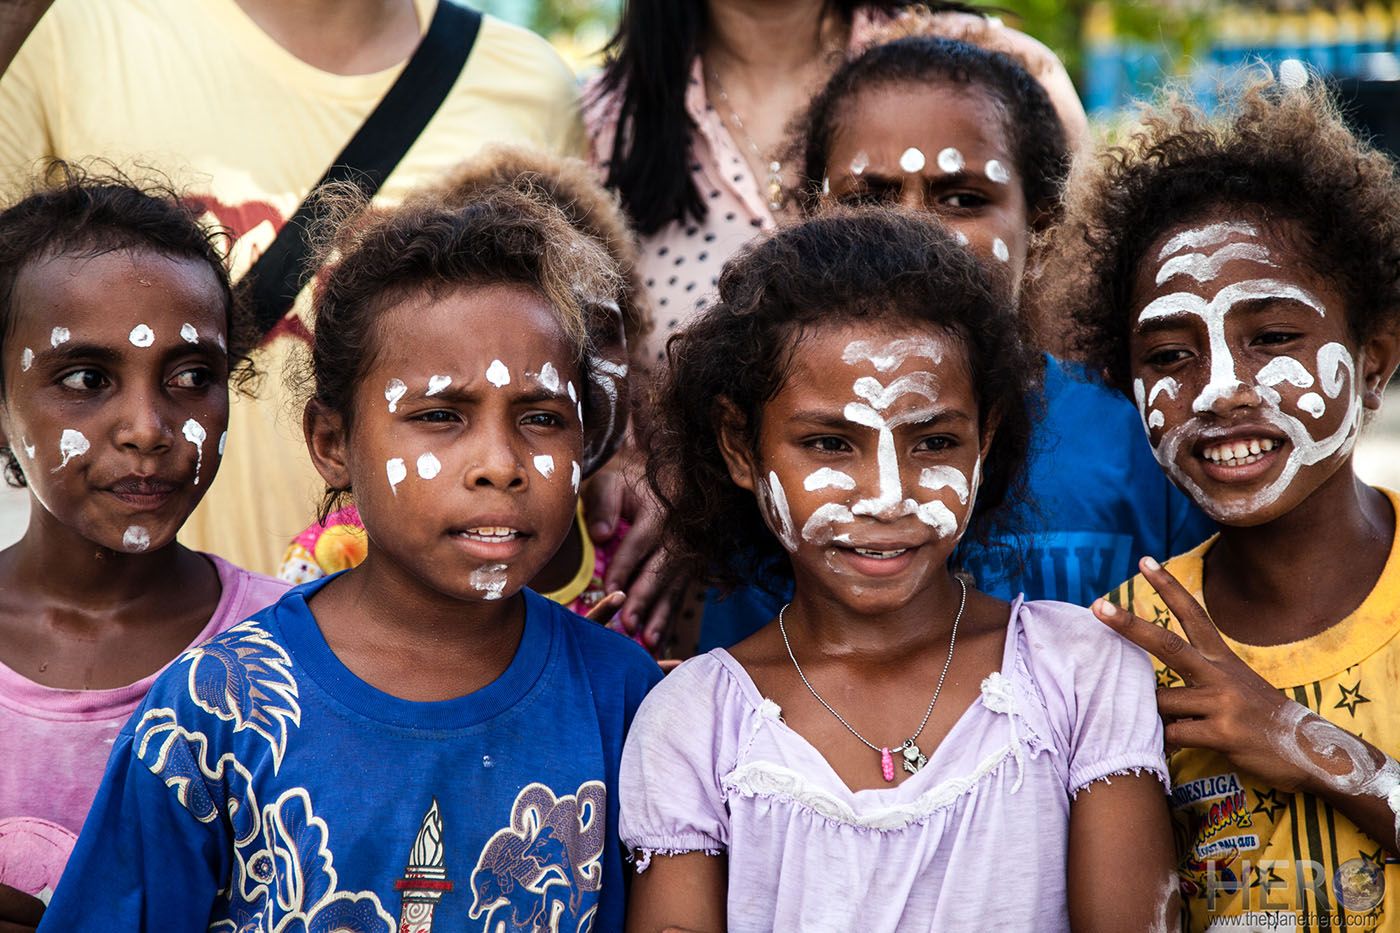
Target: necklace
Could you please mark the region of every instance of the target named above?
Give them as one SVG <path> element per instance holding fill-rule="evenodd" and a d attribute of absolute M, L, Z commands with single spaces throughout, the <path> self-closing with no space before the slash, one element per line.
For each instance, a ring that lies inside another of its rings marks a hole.
<path fill-rule="evenodd" d="M 967 588 L 966 581 L 959 577 L 961 592 L 960 604 L 953 621 L 948 654 L 931 700 L 919 726 L 913 734 L 893 750 L 903 756 L 903 769 L 912 774 L 918 772 L 928 761 L 916 743 L 929 719 L 938 699 L 953 657 L 958 626 L 966 604 Z M 895 774 L 891 748 L 887 746 L 876 746 L 862 735 L 816 691 L 802 670 L 792 650 L 786 630 L 784 616 L 788 604 L 781 608 L 778 617 L 780 629 L 786 650 L 802 682 L 817 701 L 841 723 L 849 732 L 870 749 L 880 754 L 882 777 L 887 782 L 892 782 Z"/>
<path fill-rule="evenodd" d="M 719 99 L 728 110 L 730 121 L 741 135 L 758 163 L 763 164 L 765 159 L 760 149 L 747 129 L 724 88 L 715 69 L 710 69 L 710 75 Z M 767 160 L 768 171 L 765 183 L 769 210 L 776 212 L 780 211 L 785 207 L 787 199 L 781 175 L 781 163 L 777 160 Z"/>

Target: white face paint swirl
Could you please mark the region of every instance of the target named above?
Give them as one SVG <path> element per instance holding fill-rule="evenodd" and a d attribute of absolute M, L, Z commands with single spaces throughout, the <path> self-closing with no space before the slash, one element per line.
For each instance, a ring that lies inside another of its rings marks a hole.
<path fill-rule="evenodd" d="M 553 457 L 549 455 L 538 455 L 533 457 L 533 464 L 535 468 L 544 478 L 548 479 L 553 475 L 555 468 Z"/>
<path fill-rule="evenodd" d="M 153 345 L 154 339 L 154 333 L 148 325 L 144 324 L 139 324 L 129 333 L 129 340 L 131 344 L 139 348 L 147 348 Z"/>
<path fill-rule="evenodd" d="M 126 529 L 123 536 L 123 549 L 129 552 L 141 552 L 147 550 L 150 545 L 150 536 L 148 530 L 141 526 L 133 525 Z"/>
<path fill-rule="evenodd" d="M 501 388 L 510 383 L 511 379 L 509 370 L 498 358 L 491 363 L 486 372 L 486 378 L 491 384 L 497 388 Z"/>
<path fill-rule="evenodd" d="M 407 390 L 406 384 L 400 379 L 395 378 L 389 380 L 386 386 L 384 394 L 388 405 L 388 410 L 391 414 L 396 412 L 398 403 L 403 397 Z"/>
<path fill-rule="evenodd" d="M 507 565 L 502 563 L 484 564 L 472 572 L 469 577 L 469 584 L 475 589 L 482 592 L 484 600 L 492 601 L 501 599 L 507 582 Z"/>
<path fill-rule="evenodd" d="M 56 472 L 66 467 L 71 459 L 86 454 L 90 448 L 90 444 L 87 438 L 79 431 L 72 429 L 64 429 L 61 435 L 59 449 L 62 459 L 59 465 L 50 472 Z"/>
<path fill-rule="evenodd" d="M 448 388 L 452 383 L 452 377 L 448 375 L 442 375 L 434 374 L 429 377 L 425 394 L 427 396 L 433 396 L 440 393 Z"/>
<path fill-rule="evenodd" d="M 1356 365 L 1345 345 L 1331 341 L 1317 350 L 1316 378 L 1301 361 L 1289 356 L 1274 357 L 1258 370 L 1251 386 L 1241 382 L 1225 331 L 1226 316 L 1238 303 L 1259 300 L 1280 300 L 1298 303 L 1325 317 L 1326 309 L 1314 294 L 1294 284 L 1271 277 L 1239 281 L 1221 288 L 1209 299 L 1186 292 L 1169 293 L 1150 302 L 1137 317 L 1139 325 L 1159 318 L 1198 316 L 1206 326 L 1210 368 L 1208 381 L 1191 405 L 1197 416 L 1209 414 L 1216 405 L 1241 393 L 1253 393 L 1263 421 L 1285 434 L 1289 445 L 1287 461 L 1276 479 L 1247 499 L 1227 504 L 1214 501 L 1176 464 L 1180 455 L 1210 436 L 1202 418 L 1189 420 L 1167 431 L 1153 446 L 1158 463 L 1218 522 L 1239 518 L 1276 501 L 1301 469 L 1349 451 L 1359 430 L 1363 408 L 1355 373 Z M 1238 259 L 1269 267 L 1275 266 L 1265 246 L 1256 242 L 1232 242 L 1208 254 L 1174 255 L 1182 250 L 1211 246 L 1233 237 L 1258 235 L 1254 227 L 1240 223 L 1219 223 L 1183 232 L 1171 238 L 1157 256 L 1164 262 L 1155 279 L 1160 286 L 1179 274 L 1204 282 L 1212 282 L 1226 263 Z M 1347 410 L 1338 428 L 1327 437 L 1315 440 L 1302 420 L 1281 410 L 1282 396 L 1276 387 L 1286 384 L 1309 389 L 1316 381 L 1324 394 L 1309 391 L 1297 399 L 1297 408 L 1315 420 L 1326 414 L 1326 398 L 1338 399 L 1348 385 Z M 1163 379 L 1147 394 L 1140 379 L 1134 381 L 1134 393 L 1148 433 L 1165 425 L 1162 413 L 1150 409 L 1160 390 L 1175 398 L 1176 381 L 1165 387 Z"/>
<path fill-rule="evenodd" d="M 197 455 L 193 485 L 198 485 L 200 481 L 200 474 L 202 470 L 202 453 L 203 445 L 208 436 L 203 426 L 193 419 L 188 419 L 182 427 L 182 433 L 185 440 L 196 447 Z"/>
<path fill-rule="evenodd" d="M 392 458 L 386 461 L 386 475 L 392 491 L 396 496 L 397 492 L 397 485 L 401 483 L 407 476 L 407 470 L 405 462 L 402 458 Z"/>
<path fill-rule="evenodd" d="M 425 452 L 418 457 L 416 463 L 416 470 L 421 479 L 432 480 L 441 473 L 441 464 L 437 457 L 431 452 Z"/>

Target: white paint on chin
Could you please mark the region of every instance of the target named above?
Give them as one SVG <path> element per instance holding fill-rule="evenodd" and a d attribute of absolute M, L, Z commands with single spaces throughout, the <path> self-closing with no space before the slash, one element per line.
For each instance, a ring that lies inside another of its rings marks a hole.
<path fill-rule="evenodd" d="M 507 565 L 502 563 L 484 564 L 472 572 L 469 577 L 469 584 L 475 589 L 482 593 L 485 600 L 492 601 L 501 599 L 508 581 L 507 574 Z"/>
<path fill-rule="evenodd" d="M 823 467 L 808 475 L 804 480 L 804 490 L 809 491 L 815 491 L 826 488 L 833 488 L 845 490 L 853 490 L 856 486 L 854 479 L 845 473 L 828 468 Z"/>
<path fill-rule="evenodd" d="M 125 530 L 123 537 L 123 549 L 132 553 L 142 552 L 148 549 L 150 545 L 150 536 L 148 530 L 142 526 L 132 525 Z"/>

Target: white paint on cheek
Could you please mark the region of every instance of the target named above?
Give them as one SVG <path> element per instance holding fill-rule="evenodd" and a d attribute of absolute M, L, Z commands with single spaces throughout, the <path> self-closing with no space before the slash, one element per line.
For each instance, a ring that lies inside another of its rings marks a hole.
<path fill-rule="evenodd" d="M 916 147 L 909 147 L 899 157 L 899 165 L 902 171 L 913 174 L 922 171 L 926 164 L 926 159 L 924 153 Z"/>
<path fill-rule="evenodd" d="M 507 565 L 500 563 L 482 565 L 472 572 L 469 578 L 469 584 L 475 589 L 482 592 L 484 599 L 489 601 L 501 599 L 507 582 Z"/>
<path fill-rule="evenodd" d="M 86 454 L 90 448 L 90 444 L 87 438 L 79 431 L 72 429 L 64 429 L 61 435 L 59 449 L 62 459 L 60 463 L 52 472 L 56 472 L 64 468 L 72 458 Z"/>
<path fill-rule="evenodd" d="M 1300 388 L 1307 388 L 1312 386 L 1314 382 L 1313 376 L 1295 359 L 1285 356 L 1280 356 L 1272 359 L 1260 369 L 1256 376 L 1256 381 L 1262 385 L 1273 387 L 1284 383 L 1288 383 Z"/>
<path fill-rule="evenodd" d="M 900 366 L 910 357 L 924 358 L 936 363 L 942 363 L 943 348 L 938 341 L 927 337 L 911 337 L 886 342 L 878 345 L 871 341 L 853 341 L 844 348 L 842 359 L 847 365 L 855 365 L 864 362 L 870 362 L 878 372 L 888 372 Z"/>
<path fill-rule="evenodd" d="M 1163 413 L 1160 410 L 1154 409 L 1149 413 L 1147 424 L 1149 429 L 1160 428 L 1164 426 L 1165 420 Z"/>
<path fill-rule="evenodd" d="M 1165 393 L 1170 400 L 1176 400 L 1181 386 L 1175 378 L 1168 376 L 1157 381 L 1147 396 L 1147 405 L 1154 405 L 1159 394 Z"/>
<path fill-rule="evenodd" d="M 785 491 L 776 472 L 770 470 L 764 485 L 759 488 L 765 490 L 765 498 L 773 523 L 777 526 L 774 530 L 784 548 L 790 552 L 797 550 L 797 542 L 790 510 Z"/>
<path fill-rule="evenodd" d="M 574 492 L 577 493 L 579 489 L 581 481 L 581 465 L 576 461 L 571 461 L 571 484 Z"/>
<path fill-rule="evenodd" d="M 538 455 L 533 458 L 533 464 L 536 469 L 544 478 L 548 479 L 553 475 L 555 467 L 553 457 L 549 455 Z"/>
<path fill-rule="evenodd" d="M 920 487 L 931 490 L 946 488 L 952 489 L 962 504 L 967 504 L 970 493 L 967 477 L 959 470 L 946 464 L 923 469 L 920 475 L 919 483 Z"/>
<path fill-rule="evenodd" d="M 1009 262 L 1009 250 L 1004 241 L 1000 238 L 994 238 L 992 245 L 992 251 L 995 258 L 1002 262 Z"/>
<path fill-rule="evenodd" d="M 396 496 L 397 491 L 395 487 L 407 477 L 407 471 L 405 461 L 401 458 L 391 458 L 386 463 L 386 473 L 391 489 Z"/>
<path fill-rule="evenodd" d="M 216 343 L 222 351 L 227 351 L 227 345 L 223 334 L 219 333 L 216 333 L 215 338 Z"/>
<path fill-rule="evenodd" d="M 965 166 L 965 159 L 958 149 L 951 147 L 940 150 L 937 156 L 937 164 L 940 170 L 948 174 L 955 174 L 962 171 Z"/>
<path fill-rule="evenodd" d="M 150 536 L 148 530 L 141 526 L 133 525 L 126 529 L 123 536 L 123 549 L 132 552 L 141 552 L 147 550 L 150 545 Z"/>
<path fill-rule="evenodd" d="M 856 484 L 853 478 L 845 473 L 824 467 L 817 470 L 807 476 L 804 480 L 804 490 L 809 491 L 814 491 L 826 488 L 833 488 L 845 490 L 853 490 Z"/>
<path fill-rule="evenodd" d="M 32 367 L 34 358 L 33 350 L 29 347 L 25 347 L 22 352 L 21 357 L 21 367 L 22 371 L 27 371 Z"/>
<path fill-rule="evenodd" d="M 447 389 L 452 383 L 452 377 L 448 375 L 439 375 L 435 374 L 430 376 L 428 382 L 425 396 L 433 396 Z"/>
<path fill-rule="evenodd" d="M 198 485 L 200 481 L 200 474 L 202 470 L 202 450 L 207 434 L 203 426 L 193 419 L 188 419 L 182 427 L 182 433 L 186 441 L 196 446 L 197 456 L 194 479 L 194 485 Z"/>
<path fill-rule="evenodd" d="M 1156 276 L 1156 284 L 1161 285 L 1176 275 L 1183 274 L 1201 282 L 1212 280 L 1217 276 L 1224 265 L 1233 260 L 1242 259 L 1273 267 L 1268 250 L 1259 244 L 1242 242 L 1237 242 L 1225 246 L 1210 254 L 1192 253 L 1175 256 L 1161 266 Z"/>
<path fill-rule="evenodd" d="M 950 509 L 942 502 L 938 500 L 933 500 L 928 502 L 919 504 L 915 514 L 918 519 L 933 528 L 939 537 L 946 538 L 953 536 L 958 530 L 958 521 Z"/>
<path fill-rule="evenodd" d="M 486 379 L 495 387 L 500 388 L 510 383 L 511 379 L 510 373 L 508 369 L 498 358 L 491 363 L 486 372 Z"/>
<path fill-rule="evenodd" d="M 441 472 L 441 464 L 437 457 L 431 452 L 426 452 L 417 457 L 416 468 L 419 477 L 425 480 L 432 480 Z"/>
<path fill-rule="evenodd" d="M 65 327 L 54 327 L 51 332 L 50 342 L 51 346 L 55 348 L 68 341 L 71 337 L 71 333 L 69 329 Z"/>
<path fill-rule="evenodd" d="M 197 329 L 189 323 L 183 323 L 180 331 L 180 335 L 182 339 L 189 343 L 194 344 L 198 342 L 199 337 Z"/>
<path fill-rule="evenodd" d="M 823 546 L 846 536 L 832 534 L 835 527 L 852 521 L 854 517 L 850 508 L 838 503 L 827 503 L 818 507 L 809 517 L 802 530 L 802 538 L 815 545 Z"/>
<path fill-rule="evenodd" d="M 396 412 L 398 403 L 406 393 L 407 387 L 405 383 L 399 379 L 395 378 L 389 380 L 386 386 L 384 394 L 388 405 L 388 410 L 391 414 Z"/>
<path fill-rule="evenodd" d="M 965 247 L 969 245 L 970 241 L 967 235 L 961 231 L 955 231 L 954 236 L 955 242 L 960 246 Z"/>
<path fill-rule="evenodd" d="M 1195 248 L 1221 242 L 1233 235 L 1258 236 L 1257 228 L 1247 223 L 1223 222 L 1185 231 L 1171 238 L 1158 253 L 1158 262 L 1186 248 Z"/>
<path fill-rule="evenodd" d="M 154 339 L 154 333 L 150 327 L 144 323 L 138 325 L 132 329 L 129 335 L 129 341 L 135 346 L 139 348 L 147 348 L 153 345 Z"/>
<path fill-rule="evenodd" d="M 1305 412 L 1315 419 L 1321 418 L 1326 413 L 1326 404 L 1322 397 L 1315 393 L 1309 391 L 1298 398 L 1297 403 L 1299 409 Z"/>
<path fill-rule="evenodd" d="M 539 381 L 542 386 L 549 391 L 554 392 L 558 392 L 560 388 L 560 381 L 557 369 L 549 362 L 545 362 L 541 368 L 539 375 Z"/>
<path fill-rule="evenodd" d="M 1317 356 L 1318 373 L 1322 388 L 1329 398 L 1336 398 L 1342 390 L 1347 376 L 1354 372 L 1354 365 L 1349 352 L 1345 346 L 1336 342 L 1326 344 L 1319 349 Z"/>
<path fill-rule="evenodd" d="M 218 455 L 221 457 L 224 455 L 227 437 L 227 431 L 221 433 L 218 443 L 217 448 Z"/>

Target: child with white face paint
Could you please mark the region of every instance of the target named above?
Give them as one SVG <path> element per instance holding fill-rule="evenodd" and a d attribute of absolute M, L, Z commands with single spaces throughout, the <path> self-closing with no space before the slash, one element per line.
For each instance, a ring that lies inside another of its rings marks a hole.
<path fill-rule="evenodd" d="M 987 906 L 950 896 L 1029 835 L 1047 854 L 996 904 L 997 927 L 1017 930 L 1146 929 L 1175 917 L 1172 903 L 1071 895 L 1111 869 L 1122 882 L 1161 889 L 1170 858 L 1162 757 L 1148 660 L 1142 652 L 1094 630 L 1088 610 L 1050 602 L 1002 601 L 979 592 L 957 570 L 959 545 L 996 521 L 1025 457 L 1036 360 L 1004 295 L 937 222 L 920 214 L 840 211 L 779 232 L 726 267 L 717 303 L 674 340 L 652 444 L 657 491 L 671 506 L 671 543 L 707 578 L 728 587 L 763 573 L 790 580 L 794 596 L 757 635 L 683 663 L 643 704 L 625 749 L 621 778 L 621 833 L 638 860 L 630 916 L 637 929 L 979 929 Z M 1132 847 L 1110 847 L 1130 814 L 1135 829 Z"/>
<path fill-rule="evenodd" d="M 305 433 L 312 462 L 327 483 L 327 508 L 353 494 L 367 542 L 364 560 L 350 569 L 297 587 L 272 606 L 190 653 L 157 681 L 113 749 L 105 782 L 49 911 L 56 929 L 202 929 L 258 915 L 272 928 L 302 923 L 381 931 L 426 928 L 425 914 L 444 929 L 492 928 L 512 915 L 494 894 L 515 881 L 502 866 L 525 840 L 519 828 L 532 819 L 562 847 L 535 853 L 557 892 L 551 917 L 562 928 L 620 929 L 623 922 L 622 858 L 616 835 L 615 781 L 626 725 L 661 671 L 642 648 L 526 588 L 554 558 L 574 524 L 578 495 L 571 470 L 600 439 L 588 425 L 606 425 L 589 396 L 581 419 L 566 386 L 583 384 L 590 370 L 589 307 L 617 302 L 617 272 L 597 243 L 574 228 L 547 199 L 507 188 L 456 209 L 427 198 L 347 215 L 317 284 Z M 129 838 L 155 824 L 163 830 L 133 856 Z M 477 896 L 427 898 L 448 889 L 420 884 L 444 880 Z M 406 861 L 408 882 L 382 869 L 388 857 Z M 288 868 L 287 850 L 306 854 Z"/>
<path fill-rule="evenodd" d="M 1400 569 L 1396 494 L 1361 484 L 1352 468 L 1352 452 L 1366 412 L 1376 409 L 1400 357 L 1400 289 L 1393 270 L 1400 261 L 1400 196 L 1391 162 L 1353 137 L 1319 82 L 1303 87 L 1252 85 L 1214 123 L 1180 103 L 1153 113 L 1147 130 L 1084 174 L 1045 276 L 1080 322 L 1087 355 L 1136 406 L 1162 470 L 1222 526 L 1218 536 L 1162 565 L 1145 556 L 1139 574 L 1094 606 L 1100 620 L 1158 657 L 1159 701 L 1171 759 L 1180 866 L 1191 929 L 1270 908 L 1330 917 L 1329 928 L 1362 922 L 1382 930 L 1400 923 L 1400 900 L 1389 864 L 1400 852 L 1400 710 L 1394 702 Z"/>
<path fill-rule="evenodd" d="M 287 586 L 179 545 L 175 537 L 214 479 L 220 463 L 213 443 L 192 444 L 222 434 L 227 424 L 231 375 L 246 345 L 216 241 L 194 220 L 196 213 L 168 192 L 61 166 L 49 181 L 0 216 L 0 454 L 9 484 L 29 490 L 30 521 L 23 538 L 0 556 L 0 928 L 19 921 L 7 908 L 26 905 L 38 912 L 55 887 L 97 790 L 110 748 L 160 670 L 191 645 L 218 634 L 279 597 Z M 194 341 L 181 336 L 185 328 L 197 330 Z"/>

